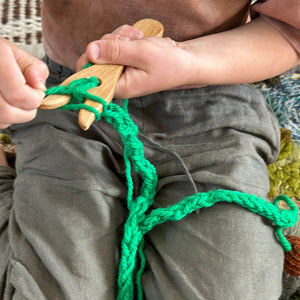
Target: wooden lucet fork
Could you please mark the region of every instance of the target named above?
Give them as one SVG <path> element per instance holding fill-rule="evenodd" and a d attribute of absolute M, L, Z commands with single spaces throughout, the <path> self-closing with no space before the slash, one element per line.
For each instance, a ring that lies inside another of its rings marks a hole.
<path fill-rule="evenodd" d="M 82 78 L 87 78 L 94 76 L 98 78 L 101 84 L 97 87 L 91 88 L 88 92 L 104 99 L 108 103 L 110 103 L 113 97 L 116 84 L 124 69 L 123 65 L 102 64 L 104 65 L 93 65 L 74 74 L 61 83 L 61 85 L 65 86 L 75 80 Z M 143 19 L 132 25 L 143 32 L 145 37 L 155 36 L 162 37 L 164 28 L 160 22 L 152 19 Z M 40 107 L 42 109 L 54 109 L 62 106 L 66 104 L 70 101 L 70 95 L 50 95 L 45 97 Z M 95 114 L 82 108 L 79 112 L 79 126 L 84 130 L 88 130 L 95 119 Z M 86 99 L 85 104 L 93 107 L 101 113 L 103 106 L 98 102 Z"/>

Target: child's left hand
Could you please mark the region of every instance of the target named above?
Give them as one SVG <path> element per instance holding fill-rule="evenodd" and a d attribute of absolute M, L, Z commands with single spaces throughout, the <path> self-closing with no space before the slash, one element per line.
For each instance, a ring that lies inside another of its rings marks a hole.
<path fill-rule="evenodd" d="M 76 68 L 80 70 L 84 64 L 90 61 L 96 64 L 119 64 L 127 66 L 117 84 L 115 91 L 115 98 L 131 98 L 145 95 L 164 90 L 175 88 L 179 86 L 193 84 L 195 66 L 195 57 L 192 51 L 190 51 L 182 43 L 178 43 L 168 38 L 149 37 L 143 38 L 142 32 L 131 26 L 125 25 L 120 27 L 110 34 L 105 35 L 99 40 L 90 43 L 87 47 L 86 51 L 79 60 Z"/>

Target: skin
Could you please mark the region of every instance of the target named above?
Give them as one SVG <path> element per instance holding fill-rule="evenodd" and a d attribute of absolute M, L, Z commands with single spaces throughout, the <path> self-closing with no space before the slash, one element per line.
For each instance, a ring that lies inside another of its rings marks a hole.
<path fill-rule="evenodd" d="M 285 38 L 275 28 L 262 18 L 258 18 L 250 23 L 235 29 L 183 42 L 176 42 L 168 38 L 145 38 L 126 41 L 118 39 L 100 39 L 89 44 L 85 53 L 78 61 L 77 69 L 80 69 L 88 61 L 98 64 L 108 63 L 123 64 L 127 66 L 116 87 L 115 94 L 116 98 L 130 98 L 144 95 L 163 90 L 181 87 L 196 87 L 200 85 L 231 84 L 251 83 L 275 76 L 287 70 L 299 62 L 299 56 L 295 50 Z"/>
<path fill-rule="evenodd" d="M 234 29 L 182 42 L 177 42 L 169 38 L 143 38 L 142 33 L 127 25 L 118 28 L 110 34 L 105 35 L 99 40 L 89 43 L 84 54 L 80 58 L 77 64 L 78 70 L 88 61 L 99 64 L 107 63 L 122 64 L 127 66 L 116 87 L 115 94 L 116 98 L 130 98 L 150 94 L 158 91 L 183 87 L 196 87 L 200 85 L 231 84 L 248 83 L 265 79 L 279 74 L 299 63 L 299 56 L 295 50 L 283 36 L 276 29 L 260 17 L 247 24 Z M 45 81 L 48 75 L 47 67 L 39 60 L 31 56 L 0 37 L 0 128 L 7 128 L 10 124 L 26 122 L 33 119 L 42 100 Z"/>
<path fill-rule="evenodd" d="M 229 6 L 227 0 L 188 0 L 184 1 L 176 0 L 149 0 L 142 4 L 140 0 L 131 0 L 127 1 L 119 0 L 110 1 L 104 0 L 90 0 L 86 1 L 78 0 L 63 0 L 59 1 L 51 0 L 43 0 L 41 10 L 43 23 L 44 39 L 44 43 L 47 54 L 54 61 L 70 68 L 74 70 L 78 59 L 85 51 L 86 45 L 90 42 L 99 39 L 104 35 L 113 31 L 122 25 L 127 24 L 133 24 L 137 21 L 143 18 L 152 18 L 162 22 L 165 28 L 164 35 L 178 42 L 189 40 L 194 38 L 213 33 L 228 30 L 242 25 L 248 12 L 249 4 L 249 0 L 239 0 L 231 1 Z"/>
<path fill-rule="evenodd" d="M 45 81 L 48 75 L 48 70 L 46 65 L 41 61 L 31 56 L 3 38 L 0 38 L 0 128 L 2 129 L 7 127 L 12 124 L 26 122 L 31 120 L 35 117 L 37 110 L 44 96 L 45 85 Z"/>

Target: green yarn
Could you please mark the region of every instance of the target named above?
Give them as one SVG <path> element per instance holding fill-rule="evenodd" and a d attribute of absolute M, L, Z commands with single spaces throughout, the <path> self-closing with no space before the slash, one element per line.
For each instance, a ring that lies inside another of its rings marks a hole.
<path fill-rule="evenodd" d="M 102 103 L 107 103 L 102 99 L 92 94 L 85 92 L 94 87 L 99 86 L 99 80 L 95 77 L 91 77 L 89 78 L 80 78 L 82 79 L 72 81 L 68 86 L 58 86 L 49 88 L 45 93 L 46 96 L 53 94 L 70 95 L 71 97 L 70 102 L 59 109 L 74 110 L 87 109 L 95 114 L 95 119 L 98 120 L 101 118 L 100 113 L 93 107 L 86 105 L 83 103 L 86 98 L 90 99 L 94 101 Z"/>
<path fill-rule="evenodd" d="M 68 94 L 72 96 L 70 103 L 61 108 L 76 110 L 84 108 L 95 113 L 96 119 L 105 118 L 120 135 L 124 148 L 125 170 L 128 188 L 127 204 L 129 212 L 127 220 L 124 226 L 124 235 L 121 246 L 122 250 L 119 267 L 118 285 L 119 289 L 118 294 L 118 300 L 143 299 L 143 293 L 141 279 L 146 263 L 143 251 L 145 234 L 154 227 L 167 221 L 178 221 L 197 209 L 210 207 L 216 203 L 223 202 L 235 203 L 251 211 L 267 218 L 275 224 L 275 232 L 285 251 L 291 251 L 291 246 L 280 230 L 294 225 L 298 218 L 298 209 L 291 199 L 286 196 L 278 196 L 273 204 L 259 197 L 235 191 L 218 190 L 205 193 L 198 193 L 185 199 L 174 205 L 164 208 L 158 208 L 147 212 L 153 203 L 158 178 L 155 168 L 144 156 L 143 144 L 137 137 L 138 129 L 131 119 L 127 111 L 114 103 L 107 105 L 104 100 L 87 92 L 91 88 L 100 84 L 96 77 L 78 79 L 67 86 L 62 86 L 51 88 L 45 94 Z M 133 181 L 131 173 L 131 168 L 142 177 L 142 184 L 138 196 L 133 200 Z M 103 104 L 103 110 L 101 114 L 93 109 L 83 104 L 85 97 Z M 279 209 L 278 204 L 282 200 L 288 204 L 289 210 Z"/>

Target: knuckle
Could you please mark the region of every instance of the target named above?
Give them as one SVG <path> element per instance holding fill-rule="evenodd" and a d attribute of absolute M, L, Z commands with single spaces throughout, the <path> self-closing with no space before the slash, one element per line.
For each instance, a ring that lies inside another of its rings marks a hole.
<path fill-rule="evenodd" d="M 177 46 L 177 45 L 176 41 L 175 41 L 169 37 L 165 37 L 164 39 L 171 44 L 175 46 Z"/>
<path fill-rule="evenodd" d="M 24 101 L 27 99 L 24 99 L 24 95 L 23 95 L 22 91 L 18 90 L 16 90 L 14 91 L 10 94 L 8 99 L 7 100 L 8 103 L 14 106 L 18 106 L 17 107 L 24 104 Z"/>
<path fill-rule="evenodd" d="M 108 47 L 107 55 L 107 59 L 112 62 L 118 62 L 120 58 L 121 54 L 121 50 L 120 45 L 117 41 L 113 40 L 110 43 L 110 47 Z"/>
<path fill-rule="evenodd" d="M 43 61 L 39 60 L 38 59 L 35 63 L 38 70 L 40 70 L 40 73 L 44 75 L 44 77 L 48 77 L 49 75 L 49 70 L 47 66 Z"/>
<path fill-rule="evenodd" d="M 27 109 L 32 109 L 38 107 L 42 99 L 39 99 L 39 98 L 35 92 L 28 93 L 28 91 L 16 90 L 11 94 L 7 100 L 8 103 L 13 106 L 16 107 Z"/>
<path fill-rule="evenodd" d="M 30 75 L 32 76 L 33 74 L 38 76 L 44 79 L 49 76 L 49 71 L 47 66 L 45 63 L 38 59 L 34 59 L 31 63 L 27 65 L 23 71 L 26 77 L 26 75 Z"/>
<path fill-rule="evenodd" d="M 119 29 L 121 31 L 125 31 L 126 32 L 132 28 L 133 27 L 127 24 L 122 25 Z"/>
<path fill-rule="evenodd" d="M 135 28 L 129 25 L 125 24 L 118 28 L 114 31 L 113 32 L 112 34 L 115 34 L 125 36 L 129 36 L 130 32 L 133 32 L 131 31 Z"/>
<path fill-rule="evenodd" d="M 101 39 L 110 39 L 116 34 L 110 33 L 108 34 L 103 35 Z"/>
<path fill-rule="evenodd" d="M 120 35 L 121 34 L 114 33 L 110 33 L 112 34 L 107 34 L 102 37 L 101 39 L 104 40 L 110 40 L 119 39 Z"/>

